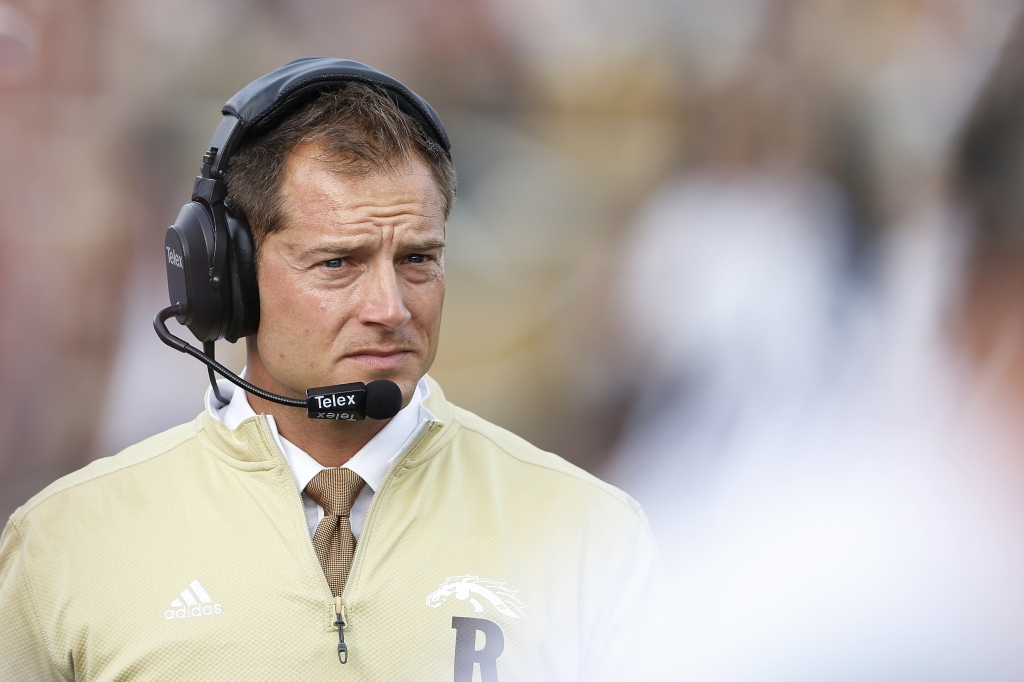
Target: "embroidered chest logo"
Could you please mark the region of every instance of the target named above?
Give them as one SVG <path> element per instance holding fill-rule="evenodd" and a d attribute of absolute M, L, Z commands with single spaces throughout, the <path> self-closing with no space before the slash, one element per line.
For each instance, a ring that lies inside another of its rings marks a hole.
<path fill-rule="evenodd" d="M 452 616 L 452 627 L 456 632 L 454 645 L 453 682 L 472 682 L 475 670 L 479 668 L 481 682 L 498 682 L 498 669 L 497 662 L 504 649 L 504 633 L 497 623 L 487 619 Z M 487 612 L 486 603 L 503 615 L 516 619 L 523 618 L 530 621 L 523 610 L 528 607 L 517 597 L 518 590 L 510 590 L 505 583 L 481 578 L 476 575 L 451 576 L 426 598 L 426 606 L 437 609 L 453 595 L 457 601 L 468 601 L 477 613 Z M 483 635 L 483 648 L 476 648 L 479 633 Z"/>
<path fill-rule="evenodd" d="M 170 608 L 164 611 L 164 618 L 168 620 L 192 618 L 222 614 L 222 605 L 214 601 L 203 587 L 198 580 L 193 580 L 170 604 Z"/>
<path fill-rule="evenodd" d="M 473 606 L 475 612 L 480 613 L 485 611 L 484 603 L 488 603 L 500 613 L 512 618 L 528 618 L 524 612 L 527 607 L 517 596 L 518 590 L 511 590 L 506 587 L 506 583 L 481 578 L 475 575 L 451 576 L 433 592 L 426 597 L 426 606 L 433 608 L 437 608 L 453 595 L 458 601 L 469 601 Z"/>

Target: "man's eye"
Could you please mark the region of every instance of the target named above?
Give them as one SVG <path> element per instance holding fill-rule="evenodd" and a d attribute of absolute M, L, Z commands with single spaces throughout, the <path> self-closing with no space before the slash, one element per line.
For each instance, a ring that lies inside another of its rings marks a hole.
<path fill-rule="evenodd" d="M 409 263 L 423 263 L 427 262 L 427 256 L 420 254 L 413 254 L 408 257 Z"/>
<path fill-rule="evenodd" d="M 324 265 L 328 268 L 335 269 L 341 267 L 342 263 L 342 259 L 333 259 L 325 262 Z"/>

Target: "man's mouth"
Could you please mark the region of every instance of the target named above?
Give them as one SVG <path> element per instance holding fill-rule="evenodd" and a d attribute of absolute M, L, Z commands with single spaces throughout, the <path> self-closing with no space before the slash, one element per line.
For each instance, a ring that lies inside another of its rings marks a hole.
<path fill-rule="evenodd" d="M 410 351 L 391 349 L 365 349 L 353 354 L 348 355 L 343 359 L 354 361 L 365 365 L 374 369 L 384 370 L 388 370 L 396 368 L 400 365 L 408 358 L 414 354 Z"/>

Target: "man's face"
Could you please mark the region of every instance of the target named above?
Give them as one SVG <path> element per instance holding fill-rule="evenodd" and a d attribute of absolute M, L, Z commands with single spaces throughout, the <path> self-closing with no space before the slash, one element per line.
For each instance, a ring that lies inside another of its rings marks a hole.
<path fill-rule="evenodd" d="M 319 147 L 301 145 L 287 160 L 282 189 L 285 209 L 284 228 L 265 237 L 259 254 L 258 273 L 261 314 L 256 340 L 259 356 L 269 375 L 294 395 L 304 395 L 306 388 L 357 381 L 392 380 L 403 390 L 403 404 L 408 404 L 418 380 L 426 373 L 436 354 L 445 288 L 443 258 L 445 227 L 440 193 L 426 164 L 416 158 L 404 172 L 357 177 L 341 174 L 331 163 L 318 159 Z"/>

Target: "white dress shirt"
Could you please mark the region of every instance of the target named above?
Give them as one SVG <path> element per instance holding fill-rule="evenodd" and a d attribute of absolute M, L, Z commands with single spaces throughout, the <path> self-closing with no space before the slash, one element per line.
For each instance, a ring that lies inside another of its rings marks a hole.
<path fill-rule="evenodd" d="M 425 379 L 420 378 L 410 404 L 399 411 L 397 415 L 347 462 L 341 466 L 358 474 L 366 483 L 356 499 L 350 512 L 350 523 L 354 536 L 358 538 L 372 498 L 390 467 L 412 443 L 425 426 L 436 418 L 422 403 L 429 394 L 429 387 Z M 300 491 L 310 534 L 312 536 L 324 514 L 323 508 L 304 492 L 305 487 L 315 475 L 326 468 L 301 449 L 280 435 L 273 415 L 266 415 L 272 433 L 288 464 Z M 214 397 L 211 389 L 207 389 L 206 404 L 208 412 L 233 431 L 245 420 L 256 415 L 249 403 L 246 392 L 222 378 L 217 384 L 221 394 L 230 401 L 223 405 Z"/>

